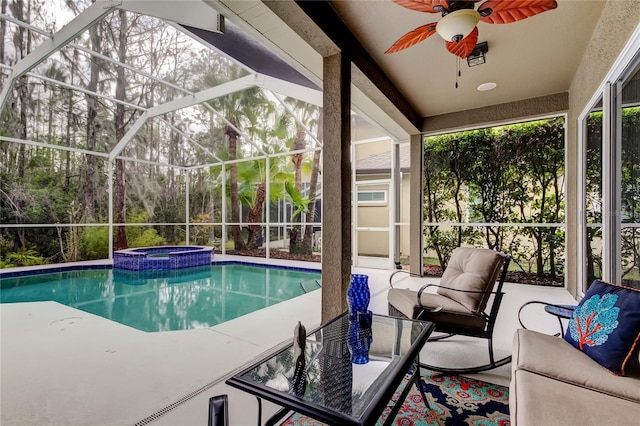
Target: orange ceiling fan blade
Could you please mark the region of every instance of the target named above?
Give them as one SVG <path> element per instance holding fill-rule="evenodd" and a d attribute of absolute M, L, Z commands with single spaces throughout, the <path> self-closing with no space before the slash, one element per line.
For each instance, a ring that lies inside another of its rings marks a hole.
<path fill-rule="evenodd" d="M 454 42 L 446 41 L 446 47 L 449 52 L 464 59 L 470 55 L 477 44 L 479 31 L 476 26 L 473 31 L 466 37 L 459 42 Z"/>
<path fill-rule="evenodd" d="M 432 35 L 436 33 L 436 23 L 430 23 L 423 26 L 417 28 L 411 31 L 403 36 L 394 43 L 388 50 L 383 53 L 387 54 L 394 53 L 403 50 L 416 44 L 424 40 Z"/>
<path fill-rule="evenodd" d="M 422 12 L 433 13 L 441 13 L 443 9 L 448 9 L 449 4 L 449 0 L 391 0 L 399 5 L 409 9 Z"/>
<path fill-rule="evenodd" d="M 489 0 L 479 5 L 478 10 L 481 21 L 491 24 L 502 24 L 516 22 L 556 8 L 558 3 L 554 0 L 513 0 L 509 1 L 499 0 Z"/>

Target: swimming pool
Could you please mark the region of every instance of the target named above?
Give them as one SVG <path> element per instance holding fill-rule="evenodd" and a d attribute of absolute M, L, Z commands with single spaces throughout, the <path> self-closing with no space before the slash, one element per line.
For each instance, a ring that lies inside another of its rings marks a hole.
<path fill-rule="evenodd" d="M 144 275 L 110 269 L 77 270 L 0 279 L 0 303 L 53 301 L 112 320 L 143 331 L 151 332 L 193 329 L 209 327 L 301 295 L 309 286 L 304 283 L 321 279 L 320 271 L 274 267 L 237 263 L 228 263 L 166 272 L 162 275 L 148 273 Z"/>

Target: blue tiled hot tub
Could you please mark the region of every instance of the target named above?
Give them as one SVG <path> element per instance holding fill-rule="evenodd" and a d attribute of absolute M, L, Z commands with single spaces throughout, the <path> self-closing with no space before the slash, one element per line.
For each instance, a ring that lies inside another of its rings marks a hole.
<path fill-rule="evenodd" d="M 167 270 L 172 270 L 207 265 L 211 264 L 213 247 L 197 246 L 159 246 L 155 247 L 135 248 L 115 251 L 113 257 L 113 267 L 116 269 L 121 269 L 133 271 Z"/>

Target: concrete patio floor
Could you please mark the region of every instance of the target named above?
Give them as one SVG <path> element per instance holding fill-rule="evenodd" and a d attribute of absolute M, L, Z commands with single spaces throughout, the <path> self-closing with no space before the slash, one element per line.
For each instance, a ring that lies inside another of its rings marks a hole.
<path fill-rule="evenodd" d="M 261 354 L 292 338 L 293 328 L 300 320 L 309 330 L 320 323 L 321 292 L 316 291 L 210 328 L 193 330 L 147 333 L 53 302 L 0 304 L 1 333 L 0 362 L 2 374 L 0 384 L 0 424 L 6 425 L 203 425 L 207 423 L 208 400 L 212 395 L 229 394 L 230 425 L 255 425 L 257 421 L 256 398 L 223 384 L 226 378 Z M 527 300 L 542 300 L 558 303 L 574 303 L 572 297 L 562 289 L 506 283 L 506 294 L 499 317 L 494 343 L 497 357 L 510 353 L 512 334 L 518 326 L 517 311 Z M 457 338 L 457 341 L 428 343 L 422 351 L 421 360 L 437 364 L 469 365 L 487 362 L 486 340 Z M 390 271 L 354 268 L 353 272 L 369 274 L 372 297 L 370 307 L 375 313 L 387 314 L 386 295 Z M 527 310 L 527 324 L 548 332 L 557 329 L 557 320 L 539 310 Z M 510 364 L 477 377 L 491 382 L 506 385 L 510 378 Z M 406 277 L 399 282 L 400 287 L 420 287 L 426 279 Z M 263 419 L 278 408 L 268 403 L 263 405 Z M 250 259 L 255 262 L 292 264 L 278 260 Z M 296 262 L 301 267 L 320 268 L 319 264 Z M 225 255 L 224 260 L 248 260 Z"/>

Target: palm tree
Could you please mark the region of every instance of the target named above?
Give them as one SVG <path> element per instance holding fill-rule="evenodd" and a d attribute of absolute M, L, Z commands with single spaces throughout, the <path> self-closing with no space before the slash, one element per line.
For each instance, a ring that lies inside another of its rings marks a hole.
<path fill-rule="evenodd" d="M 315 222 L 316 218 L 316 198 L 321 152 L 320 150 L 316 150 L 313 155 L 312 166 L 312 170 L 310 178 L 309 191 L 309 205 L 307 215 L 307 221 Z M 305 254 L 311 254 L 313 249 L 312 244 L 313 226 L 306 226 L 304 236 L 302 243 L 301 252 Z M 323 140 L 323 112 L 322 108 L 319 108 L 317 131 L 316 139 L 321 143 Z"/>
<path fill-rule="evenodd" d="M 240 222 L 240 203 L 238 195 L 238 174 L 236 161 L 238 154 L 238 144 L 241 129 L 246 125 L 250 125 L 260 113 L 261 109 L 267 107 L 268 103 L 261 89 L 256 87 L 252 87 L 243 91 L 237 92 L 211 101 L 210 105 L 222 113 L 225 118 L 224 133 L 227 138 L 228 146 L 228 152 L 230 187 L 231 220 L 233 224 L 231 228 L 235 249 L 243 249 L 245 246 L 238 223 Z M 231 79 L 239 78 L 244 71 L 239 68 L 232 72 Z M 210 75 L 205 80 L 216 80 L 216 75 Z M 209 87 L 217 85 L 212 83 Z"/>
<path fill-rule="evenodd" d="M 294 152 L 291 157 L 295 172 L 295 181 L 294 192 L 298 195 L 302 194 L 302 176 L 304 153 L 298 152 L 306 148 L 307 129 L 318 124 L 318 108 L 305 102 L 290 98 L 286 98 L 285 101 L 291 108 L 297 116 L 295 127 L 295 136 L 293 139 L 291 148 Z M 311 244 L 311 237 L 312 227 L 305 227 L 305 240 L 309 240 L 303 243 L 302 238 L 302 225 L 297 226 L 293 226 L 290 233 L 290 253 L 298 253 L 311 254 L 312 249 Z M 317 179 L 319 162 L 319 152 L 315 152 L 318 153 L 317 163 L 314 154 L 314 159 L 313 164 L 315 168 L 312 172 L 312 177 L 316 180 L 313 184 L 314 194 L 309 193 L 309 198 L 315 202 L 315 188 L 317 183 Z M 298 223 L 302 223 L 302 214 L 292 215 L 291 222 Z M 312 220 L 315 213 L 314 207 L 312 214 L 307 216 Z"/>
<path fill-rule="evenodd" d="M 247 218 L 248 226 L 247 248 L 252 249 L 257 248 L 259 239 L 262 233 L 260 225 L 252 225 L 262 221 L 264 207 L 267 191 L 267 176 L 270 176 L 270 196 L 269 203 L 277 202 L 283 195 L 283 183 L 292 180 L 292 174 L 286 171 L 285 156 L 270 156 L 268 171 L 266 158 L 240 163 L 239 174 L 242 183 L 240 187 L 240 197 L 243 205 L 249 206 L 249 213 Z M 273 107 L 263 109 L 258 119 L 250 128 L 251 135 L 260 143 L 260 149 L 267 154 L 274 154 L 284 152 L 288 149 L 284 143 L 289 125 L 289 117 L 287 113 L 277 114 Z"/>

